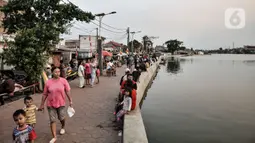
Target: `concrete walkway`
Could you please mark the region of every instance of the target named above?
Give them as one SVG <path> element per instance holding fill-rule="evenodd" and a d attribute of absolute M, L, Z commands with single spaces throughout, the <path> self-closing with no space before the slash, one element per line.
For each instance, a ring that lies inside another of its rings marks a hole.
<path fill-rule="evenodd" d="M 66 131 L 66 135 L 58 135 L 57 143 L 117 143 L 120 138 L 117 135 L 117 131 L 113 131 L 113 125 L 112 121 L 114 117 L 113 113 L 115 104 L 115 98 L 117 97 L 119 90 L 119 81 L 121 76 L 124 72 L 123 67 L 116 72 L 118 73 L 117 77 L 101 77 L 99 86 L 98 84 L 93 88 L 86 87 L 85 89 L 80 89 L 77 87 L 78 83 L 78 80 L 75 80 L 70 83 L 72 89 L 71 91 L 73 99 L 74 108 L 76 111 L 74 117 L 67 119 Z M 0 113 L 1 117 L 0 122 L 0 143 L 12 143 L 12 132 L 15 125 L 12 116 L 13 112 L 17 109 L 24 108 L 23 100 L 19 100 L 0 107 Z M 38 143 L 48 143 L 52 136 L 50 131 L 48 115 L 47 111 L 43 112 L 45 113 L 39 112 L 37 114 L 37 123 L 35 129 L 38 137 L 36 141 Z M 38 106 L 40 105 L 41 95 L 33 95 L 34 103 Z M 58 123 L 57 127 L 57 131 L 59 132 L 61 125 Z"/>

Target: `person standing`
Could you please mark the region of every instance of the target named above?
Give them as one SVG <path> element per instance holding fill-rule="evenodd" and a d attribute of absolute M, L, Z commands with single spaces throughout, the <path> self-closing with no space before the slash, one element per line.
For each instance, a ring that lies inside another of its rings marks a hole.
<path fill-rule="evenodd" d="M 72 99 L 70 93 L 70 89 L 71 89 L 69 84 L 65 78 L 60 77 L 60 69 L 56 67 L 54 67 L 52 68 L 53 78 L 48 80 L 45 85 L 43 94 L 40 107 L 38 110 L 41 111 L 43 111 L 45 102 L 47 99 L 47 107 L 49 115 L 50 121 L 51 130 L 53 138 L 51 139 L 50 143 L 55 143 L 57 139 L 56 130 L 56 120 L 59 119 L 61 123 L 62 126 L 61 127 L 60 133 L 61 135 L 65 134 L 65 115 L 66 109 L 65 111 L 66 99 L 66 95 L 69 101 L 69 106 L 72 107 Z"/>
<path fill-rule="evenodd" d="M 83 64 L 84 66 L 84 61 L 81 61 L 79 65 L 78 71 L 79 81 L 79 86 L 80 88 L 84 88 L 85 86 L 85 78 L 84 80 L 85 76 L 84 73 L 85 75 L 84 68 Z"/>
<path fill-rule="evenodd" d="M 96 63 L 94 59 L 92 59 L 92 61 L 90 65 L 92 66 L 90 66 L 91 70 L 91 87 L 95 86 L 94 85 L 95 80 L 96 76 Z"/>
<path fill-rule="evenodd" d="M 61 63 L 60 68 L 60 77 L 66 78 L 66 68 L 64 64 L 65 63 Z"/>
<path fill-rule="evenodd" d="M 91 74 L 91 68 L 90 61 L 89 59 L 85 65 L 85 73 L 86 85 L 89 85 L 90 84 Z"/>

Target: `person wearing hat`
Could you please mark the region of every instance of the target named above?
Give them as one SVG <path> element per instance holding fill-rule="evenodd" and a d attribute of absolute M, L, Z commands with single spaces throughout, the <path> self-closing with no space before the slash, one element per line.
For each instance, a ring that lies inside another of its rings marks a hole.
<path fill-rule="evenodd" d="M 130 74 L 130 69 L 128 68 L 126 68 L 125 73 L 126 74 L 122 76 L 120 82 L 120 86 L 121 86 L 123 81 L 127 80 L 127 75 Z"/>

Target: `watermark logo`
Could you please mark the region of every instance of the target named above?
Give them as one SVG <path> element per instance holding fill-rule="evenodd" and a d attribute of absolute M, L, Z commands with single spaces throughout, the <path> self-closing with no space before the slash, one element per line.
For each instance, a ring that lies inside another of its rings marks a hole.
<path fill-rule="evenodd" d="M 227 10 L 226 8 L 225 15 L 225 27 L 229 29 L 241 29 L 245 27 L 245 13 L 244 9 L 240 8 L 228 8 Z"/>

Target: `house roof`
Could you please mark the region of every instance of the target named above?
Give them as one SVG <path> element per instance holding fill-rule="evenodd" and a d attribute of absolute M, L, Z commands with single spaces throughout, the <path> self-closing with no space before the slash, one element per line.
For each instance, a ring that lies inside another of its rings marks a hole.
<path fill-rule="evenodd" d="M 116 47 L 121 47 L 123 45 L 114 41 L 109 41 L 111 42 L 106 43 L 106 45 L 112 45 L 114 49 Z"/>

